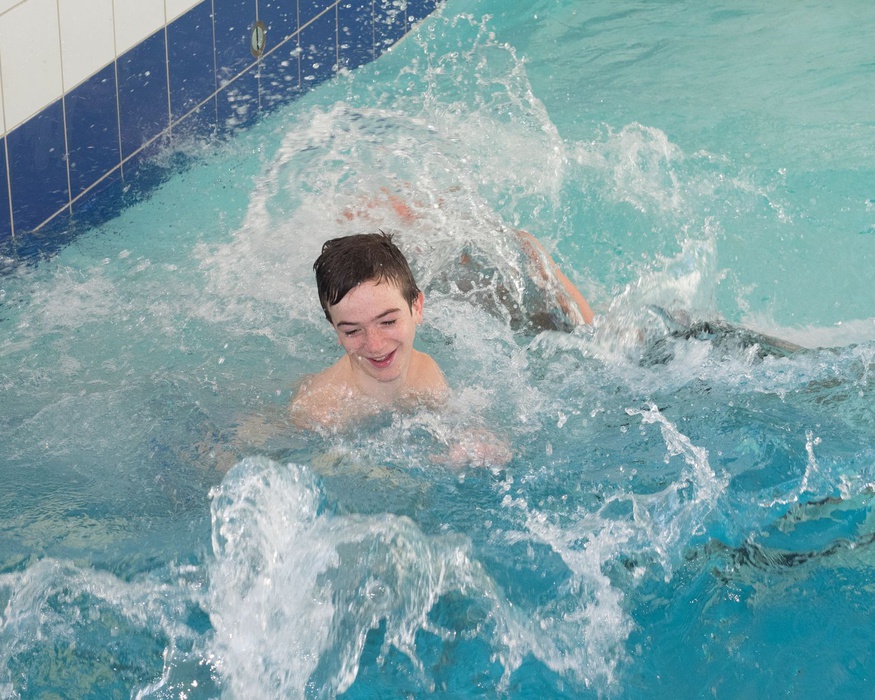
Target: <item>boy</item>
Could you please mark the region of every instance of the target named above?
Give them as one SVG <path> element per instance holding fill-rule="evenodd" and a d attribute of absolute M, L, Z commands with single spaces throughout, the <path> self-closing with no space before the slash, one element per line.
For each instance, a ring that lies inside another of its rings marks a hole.
<path fill-rule="evenodd" d="M 406 258 L 392 241 L 391 235 L 380 233 L 354 235 L 326 241 L 314 267 L 319 298 L 327 319 L 334 328 L 345 355 L 332 366 L 304 380 L 291 405 L 292 420 L 299 427 L 314 430 L 343 428 L 362 418 L 393 408 L 422 406 L 437 407 L 445 403 L 449 392 L 443 375 L 433 358 L 413 348 L 417 324 L 422 323 L 424 296 L 416 284 Z M 552 271 L 568 298 L 555 297 L 563 311 L 590 324 L 593 314 L 578 290 L 563 276 L 541 245 L 530 234 L 519 232 L 520 242 L 527 255 L 536 263 L 546 283 Z M 465 450 L 476 459 L 488 457 L 495 447 L 495 442 L 474 440 Z"/>
<path fill-rule="evenodd" d="M 389 408 L 420 405 L 437 406 L 445 402 L 449 390 L 443 375 L 433 358 L 413 348 L 417 324 L 422 323 L 424 296 L 417 286 L 406 259 L 388 235 L 380 233 L 355 235 L 326 241 L 314 266 L 320 303 L 345 353 L 334 365 L 304 380 L 291 405 L 293 422 L 300 427 L 311 429 L 341 428 L 357 420 Z"/>

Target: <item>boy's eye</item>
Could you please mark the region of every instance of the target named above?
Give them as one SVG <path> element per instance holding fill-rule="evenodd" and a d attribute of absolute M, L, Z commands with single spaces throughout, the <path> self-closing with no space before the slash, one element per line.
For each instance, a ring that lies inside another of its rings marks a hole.
<path fill-rule="evenodd" d="M 351 337 L 355 335 L 360 332 L 360 329 L 354 329 L 350 330 L 344 331 L 344 335 L 347 337 Z"/>
<path fill-rule="evenodd" d="M 397 319 L 393 319 L 389 320 L 382 321 L 382 325 L 386 326 L 390 326 L 395 324 Z"/>

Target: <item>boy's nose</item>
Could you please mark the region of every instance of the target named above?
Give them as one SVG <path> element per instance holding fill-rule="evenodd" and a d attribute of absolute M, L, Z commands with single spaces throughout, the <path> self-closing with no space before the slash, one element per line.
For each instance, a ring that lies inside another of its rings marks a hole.
<path fill-rule="evenodd" d="M 382 349 L 383 345 L 383 339 L 381 333 L 376 330 L 366 330 L 365 339 L 365 344 L 364 348 L 367 353 L 375 353 Z"/>

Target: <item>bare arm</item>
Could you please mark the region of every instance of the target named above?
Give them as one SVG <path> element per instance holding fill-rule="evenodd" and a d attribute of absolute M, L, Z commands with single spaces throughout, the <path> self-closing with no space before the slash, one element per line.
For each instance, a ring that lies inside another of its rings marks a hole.
<path fill-rule="evenodd" d="M 553 270 L 557 278 L 562 284 L 565 290 L 576 304 L 586 324 L 592 324 L 594 318 L 594 314 L 585 298 L 577 288 L 564 274 L 556 265 Z"/>
<path fill-rule="evenodd" d="M 594 318 L 594 314 L 585 298 L 569 278 L 564 274 L 550 255 L 539 241 L 532 234 L 518 229 L 517 234 L 524 249 L 539 266 L 546 279 L 550 272 L 560 284 L 586 324 L 591 324 Z M 574 315 L 568 307 L 568 301 L 559 296 L 556 301 L 568 315 Z"/>

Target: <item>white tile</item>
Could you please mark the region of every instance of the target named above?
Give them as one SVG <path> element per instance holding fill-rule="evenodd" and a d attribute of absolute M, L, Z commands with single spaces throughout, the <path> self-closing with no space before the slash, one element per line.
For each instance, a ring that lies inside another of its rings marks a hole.
<path fill-rule="evenodd" d="M 22 0 L 0 0 L 0 14 L 10 9 L 16 5 L 21 4 Z"/>
<path fill-rule="evenodd" d="M 5 121 L 3 105 L 3 98 L 2 75 L 0 75 L 0 135 L 5 135 L 6 131 L 5 125 Z M 0 162 L 0 170 L 6 165 Z M 1 192 L 0 196 L 2 196 Z"/>
<path fill-rule="evenodd" d="M 116 47 L 117 55 L 120 55 L 153 34 L 165 25 L 164 0 L 113 0 L 114 4 Z"/>
<path fill-rule="evenodd" d="M 166 14 L 166 20 L 168 24 L 189 10 L 202 2 L 202 0 L 165 0 Z"/>
<path fill-rule="evenodd" d="M 0 16 L 0 66 L 2 70 L 3 98 L 7 129 L 12 129 L 61 96 L 62 92 L 60 43 L 56 0 L 30 0 Z"/>
<path fill-rule="evenodd" d="M 68 91 L 113 61 L 115 57 L 115 47 L 113 31 L 113 0 L 58 0 L 60 19 L 62 63 L 64 71 L 64 91 Z"/>

